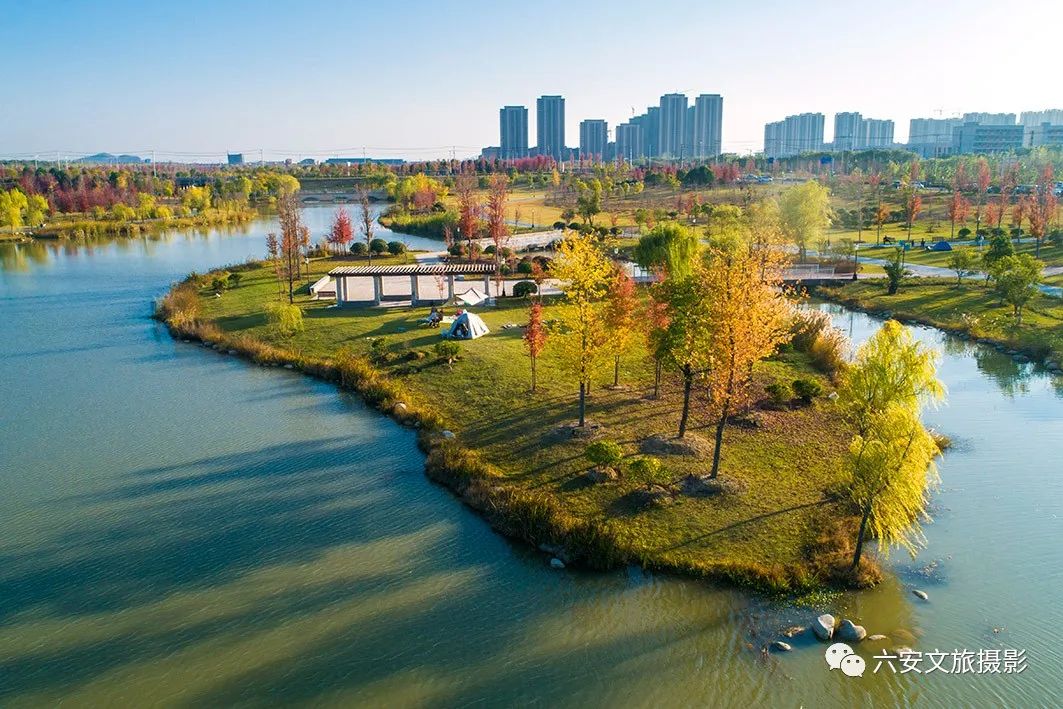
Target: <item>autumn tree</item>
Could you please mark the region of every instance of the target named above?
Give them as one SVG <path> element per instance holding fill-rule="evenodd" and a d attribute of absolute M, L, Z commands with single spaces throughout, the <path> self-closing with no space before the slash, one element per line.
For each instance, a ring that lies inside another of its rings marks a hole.
<path fill-rule="evenodd" d="M 1027 217 L 1030 227 L 1030 232 L 1036 243 L 1036 254 L 1039 258 L 1041 248 L 1046 238 L 1048 227 L 1056 212 L 1058 201 L 1054 192 L 1055 188 L 1054 173 L 1052 163 L 1047 163 L 1041 171 L 1034 193 L 1027 199 L 1026 207 Z"/>
<path fill-rule="evenodd" d="M 617 268 L 608 291 L 604 314 L 606 331 L 608 340 L 607 346 L 613 355 L 614 373 L 613 387 L 618 387 L 621 356 L 630 348 L 638 325 L 638 316 L 639 303 L 634 281 L 623 268 Z"/>
<path fill-rule="evenodd" d="M 475 177 L 470 174 L 462 174 L 457 179 L 455 185 L 455 192 L 457 197 L 459 218 L 458 223 L 459 231 L 468 244 L 469 253 L 471 256 L 473 241 L 476 237 L 480 216 L 480 206 L 475 196 L 476 182 Z"/>
<path fill-rule="evenodd" d="M 689 274 L 683 277 L 671 274 L 662 282 L 654 286 L 654 296 L 658 301 L 666 304 L 665 327 L 656 333 L 654 345 L 655 354 L 682 374 L 683 386 L 682 403 L 678 435 L 679 439 L 685 437 L 689 421 L 691 396 L 694 380 L 709 366 L 712 354 L 710 335 L 708 327 L 708 306 L 714 295 L 709 290 L 704 274 L 705 264 L 699 259 L 694 264 Z"/>
<path fill-rule="evenodd" d="M 505 212 L 508 194 L 508 178 L 503 173 L 496 173 L 491 178 L 487 201 L 487 223 L 489 236 L 495 248 L 494 258 L 495 264 L 496 294 L 504 295 L 502 280 L 502 268 L 503 250 L 509 239 L 509 229 L 505 220 Z"/>
<path fill-rule="evenodd" d="M 569 307 L 562 311 L 562 318 L 568 329 L 562 340 L 563 346 L 562 358 L 579 382 L 579 405 L 578 426 L 583 427 L 586 422 L 586 395 L 592 377 L 601 365 L 602 356 L 607 340 L 602 313 L 602 301 L 611 283 L 612 265 L 591 240 L 577 235 L 563 239 L 551 270 L 560 283 Z"/>
<path fill-rule="evenodd" d="M 1005 170 L 1001 178 L 1000 185 L 998 208 L 996 212 L 996 220 L 995 227 L 1000 228 L 1004 216 L 1010 204 L 1012 196 L 1015 192 L 1018 186 L 1018 164 L 1011 164 Z"/>
<path fill-rule="evenodd" d="M 297 199 L 293 194 L 285 194 L 277 200 L 277 208 L 281 234 L 279 242 L 279 251 L 280 273 L 282 280 L 287 282 L 289 303 L 294 303 L 294 284 L 301 278 L 301 251 L 308 234 L 301 220 L 301 210 Z"/>
<path fill-rule="evenodd" d="M 346 208 L 341 207 L 336 211 L 330 231 L 327 237 L 327 242 L 342 251 L 346 251 L 353 238 L 353 229 L 351 220 L 348 212 Z"/>
<path fill-rule="evenodd" d="M 749 402 L 755 364 L 773 354 L 777 347 L 789 339 L 788 325 L 790 309 L 782 285 L 781 259 L 779 253 L 765 262 L 764 257 L 740 243 L 730 248 L 709 247 L 705 265 L 700 269 L 701 286 L 710 296 L 705 304 L 705 327 L 708 338 L 709 360 L 705 375 L 716 420 L 714 453 L 710 476 L 715 479 L 718 474 L 725 427 L 729 417 Z"/>
<path fill-rule="evenodd" d="M 846 490 L 850 499 L 860 511 L 861 519 L 851 568 L 855 570 L 859 565 L 865 540 L 869 535 L 879 540 L 883 551 L 896 544 L 914 553 L 922 538 L 918 520 L 925 515 L 928 487 L 934 480 L 933 460 L 939 450 L 919 418 L 924 407 L 943 398 L 946 391 L 936 375 L 937 353 L 924 347 L 912 338 L 911 331 L 891 319 L 859 349 L 839 388 L 839 403 L 855 433 L 849 448 L 849 479 Z"/>
<path fill-rule="evenodd" d="M 360 209 L 360 226 L 366 246 L 366 252 L 371 266 L 372 261 L 372 244 L 374 237 L 374 221 L 368 191 L 362 188 L 359 195 Z"/>
<path fill-rule="evenodd" d="M 970 203 L 962 194 L 958 189 L 952 193 L 948 207 L 948 215 L 950 219 L 951 227 L 950 238 L 954 238 L 957 222 L 963 224 L 968 217 L 971 207 Z"/>
<path fill-rule="evenodd" d="M 979 236 L 982 219 L 983 210 L 985 206 L 986 195 L 991 183 L 991 172 L 986 158 L 979 158 L 977 165 L 977 175 L 976 179 L 977 197 L 975 212 L 975 237 Z"/>
<path fill-rule="evenodd" d="M 545 346 L 547 334 L 543 318 L 543 312 L 542 303 L 538 300 L 533 300 L 530 308 L 528 325 L 523 336 L 524 342 L 527 348 L 531 364 L 531 384 L 530 391 L 535 392 L 537 388 L 537 361 Z"/>
<path fill-rule="evenodd" d="M 784 191 L 779 202 L 784 231 L 798 247 L 799 257 L 802 261 L 806 258 L 807 246 L 810 242 L 814 243 L 820 239 L 830 222 L 829 190 L 818 182 L 809 181 Z"/>
<path fill-rule="evenodd" d="M 904 204 L 904 209 L 908 240 L 911 241 L 911 234 L 914 222 L 918 216 L 922 208 L 922 198 L 917 188 L 913 183 L 909 183 L 904 186 L 903 192 Z"/>

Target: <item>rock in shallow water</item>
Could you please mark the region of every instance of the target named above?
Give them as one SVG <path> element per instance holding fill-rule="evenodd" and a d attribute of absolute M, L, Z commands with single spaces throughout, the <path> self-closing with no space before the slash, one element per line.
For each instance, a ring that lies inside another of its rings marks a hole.
<path fill-rule="evenodd" d="M 834 635 L 838 639 L 845 641 L 850 641 L 854 642 L 862 640 L 867 636 L 866 630 L 863 626 L 857 625 L 847 619 L 843 619 L 840 624 Z"/>
<path fill-rule="evenodd" d="M 785 642 L 778 640 L 771 643 L 771 649 L 783 652 L 788 652 L 792 650 L 792 646 Z"/>
<path fill-rule="evenodd" d="M 560 559 L 555 557 L 550 559 L 550 564 L 551 568 L 560 570 L 565 568 L 565 563 Z"/>
<path fill-rule="evenodd" d="M 924 601 L 928 600 L 928 594 L 924 591 L 916 589 L 917 590 L 913 590 L 913 594 L 917 597 Z"/>
<path fill-rule="evenodd" d="M 834 626 L 835 620 L 833 616 L 829 614 L 824 614 L 819 616 L 812 622 L 811 627 L 816 637 L 822 641 L 827 641 L 832 638 L 834 631 Z"/>

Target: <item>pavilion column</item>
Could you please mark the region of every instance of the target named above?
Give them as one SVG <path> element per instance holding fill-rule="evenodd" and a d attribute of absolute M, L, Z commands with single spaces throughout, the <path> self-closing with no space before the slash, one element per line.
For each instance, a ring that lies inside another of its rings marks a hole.
<path fill-rule="evenodd" d="M 485 274 L 483 278 L 485 289 L 485 295 L 490 297 L 491 293 L 490 292 L 490 274 Z"/>
<path fill-rule="evenodd" d="M 415 274 L 410 276 L 411 286 L 411 304 L 414 306 L 418 305 L 420 299 L 419 296 L 419 291 L 418 276 Z"/>
<path fill-rule="evenodd" d="M 448 301 L 453 300 L 455 294 L 454 291 L 454 278 L 453 274 L 448 274 Z"/>
<path fill-rule="evenodd" d="M 382 277 L 376 274 L 373 278 L 373 282 L 374 294 L 373 305 L 378 306 L 381 304 L 382 298 Z"/>
<path fill-rule="evenodd" d="M 335 295 L 337 304 L 341 304 L 345 301 L 346 283 L 346 278 L 337 276 L 335 279 Z"/>

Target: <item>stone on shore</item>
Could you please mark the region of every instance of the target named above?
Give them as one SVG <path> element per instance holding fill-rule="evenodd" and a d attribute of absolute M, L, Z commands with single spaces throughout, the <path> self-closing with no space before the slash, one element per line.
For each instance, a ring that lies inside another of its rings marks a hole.
<path fill-rule="evenodd" d="M 560 570 L 565 568 L 565 563 L 561 559 L 554 557 L 549 561 L 551 569 L 556 569 Z"/>
<path fill-rule="evenodd" d="M 791 645 L 783 641 L 777 640 L 771 643 L 771 649 L 783 652 L 788 652 L 793 649 Z"/>
<path fill-rule="evenodd" d="M 924 591 L 916 589 L 912 591 L 914 595 L 922 600 L 927 601 L 928 599 L 928 594 Z"/>
<path fill-rule="evenodd" d="M 829 614 L 823 614 L 814 619 L 811 625 L 811 629 L 818 639 L 822 641 L 828 641 L 833 637 L 835 620 L 833 616 Z"/>

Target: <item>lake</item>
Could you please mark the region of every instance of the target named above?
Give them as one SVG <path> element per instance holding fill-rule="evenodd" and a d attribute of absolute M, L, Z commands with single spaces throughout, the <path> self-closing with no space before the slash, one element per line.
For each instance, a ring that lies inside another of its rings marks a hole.
<path fill-rule="evenodd" d="M 242 226 L 130 239 L 0 245 L 0 705 L 216 705 L 220 704 L 650 706 L 686 705 L 847 706 L 1054 705 L 1063 686 L 1058 634 L 1063 610 L 1055 601 L 1063 572 L 1063 479 L 1059 459 L 1063 437 L 1063 382 L 990 349 L 918 328 L 918 338 L 943 350 L 940 374 L 949 389 L 948 404 L 927 414 L 928 423 L 951 437 L 955 445 L 942 459 L 927 548 L 916 560 L 895 553 L 886 582 L 869 592 L 830 594 L 803 604 L 780 602 L 632 569 L 608 573 L 551 570 L 543 554 L 501 538 L 443 489 L 427 481 L 413 434 L 324 383 L 282 370 L 261 368 L 175 340 L 150 318 L 153 300 L 187 272 L 262 256 L 269 220 Z M 794 653 L 764 655 L 760 650 L 789 625 L 805 624 L 820 611 L 843 615 L 918 650 L 1025 650 L 1027 669 L 1020 674 L 875 673 L 872 652 L 857 647 L 869 664 L 861 679 L 826 669 L 822 645 L 796 638 Z M 866 316 L 825 305 L 855 342 L 867 337 L 879 323 Z M 324 233 L 335 208 L 314 206 L 303 211 L 315 239 Z M 439 249 L 439 243 L 407 236 L 412 247 Z M 928 591 L 929 603 L 911 595 L 916 588 Z"/>

